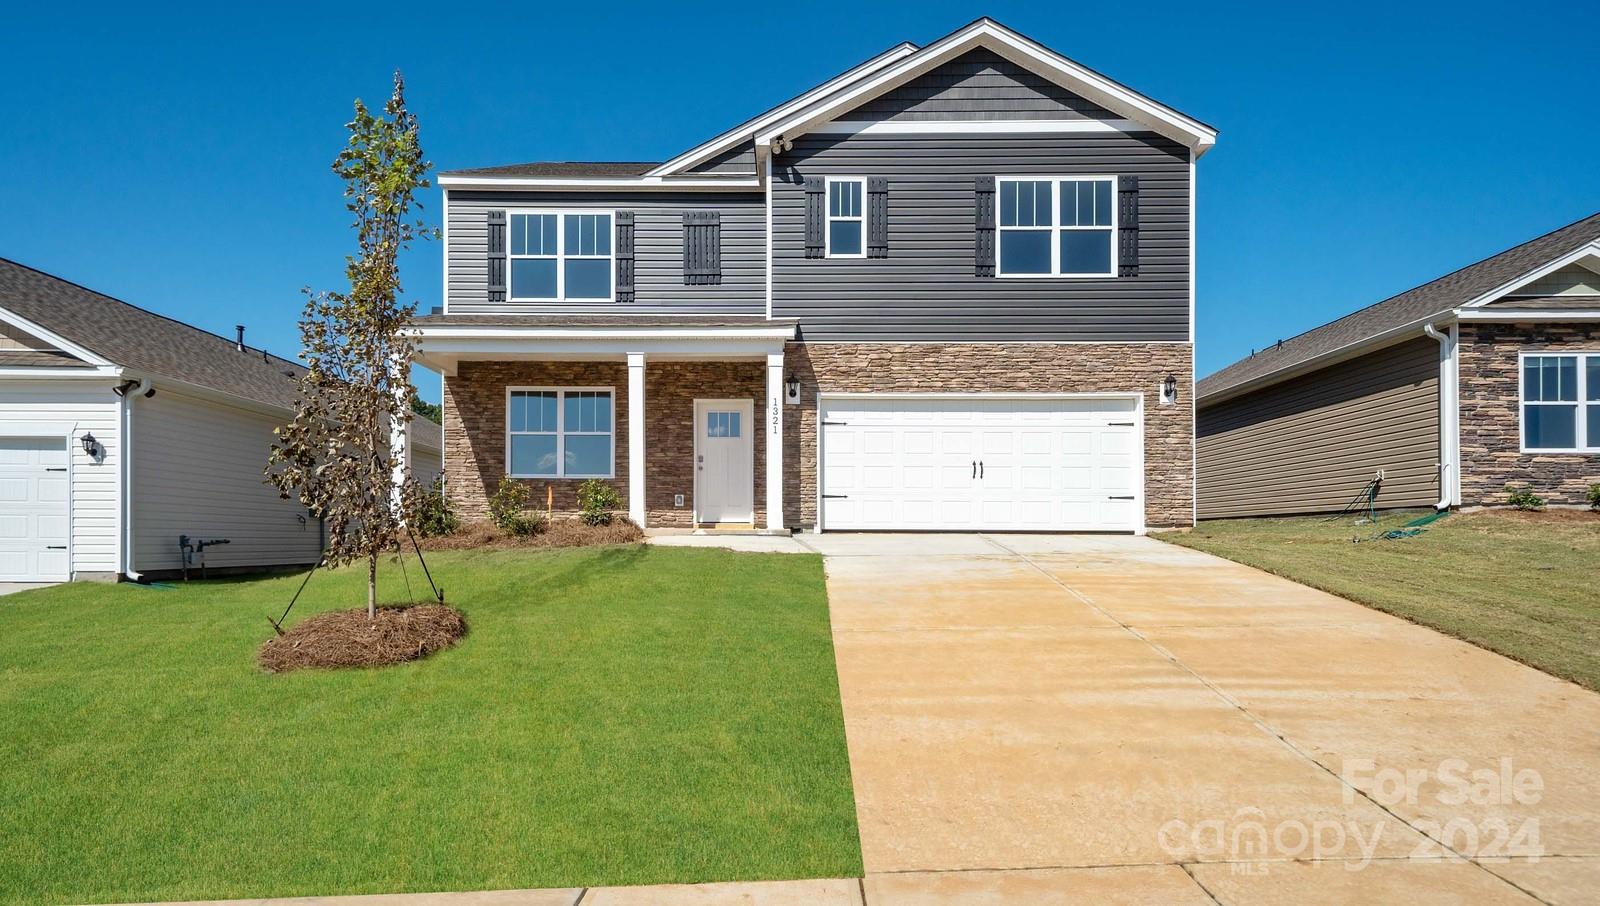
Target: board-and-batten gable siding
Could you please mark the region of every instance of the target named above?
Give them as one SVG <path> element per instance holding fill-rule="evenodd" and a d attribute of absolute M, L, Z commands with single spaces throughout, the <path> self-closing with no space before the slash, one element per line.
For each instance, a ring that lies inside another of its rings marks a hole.
<path fill-rule="evenodd" d="M 451 190 L 448 198 L 449 314 L 583 314 L 628 313 L 765 314 L 765 196 L 759 193 L 649 191 L 630 193 L 593 192 L 479 191 Z M 604 302 L 487 302 L 487 211 L 516 208 L 595 209 L 635 212 L 635 301 L 630 303 Z M 683 277 L 683 213 L 687 211 L 715 211 L 721 214 L 722 282 L 716 285 L 685 285 Z"/>
<path fill-rule="evenodd" d="M 1020 120 L 1119 119 L 1116 114 L 985 48 L 975 49 L 865 103 L 840 118 L 850 120 L 911 121 L 954 120 Z"/>
<path fill-rule="evenodd" d="M 134 516 L 135 569 L 142 571 L 180 570 L 179 536 L 185 534 L 196 540 L 228 539 L 230 544 L 206 549 L 208 567 L 307 564 L 319 559 L 321 538 L 317 520 L 296 502 L 280 500 L 277 490 L 262 480 L 273 428 L 286 422 L 288 414 L 276 417 L 181 394 L 162 388 L 152 397 L 135 401 L 133 410 L 132 505 Z"/>
<path fill-rule="evenodd" d="M 704 162 L 686 169 L 690 173 L 712 173 L 725 175 L 740 174 L 754 175 L 756 171 L 756 157 L 753 139 L 719 154 Z"/>
<path fill-rule="evenodd" d="M 1498 305 L 1516 305 L 1519 301 L 1531 298 L 1568 296 L 1591 297 L 1600 294 L 1600 274 L 1579 264 L 1572 264 L 1537 279 L 1507 295 L 1504 299 L 1490 303 L 1491 307 Z"/>
<path fill-rule="evenodd" d="M 794 148 L 773 160 L 773 221 L 774 317 L 800 317 L 804 339 L 811 341 L 993 341 L 1186 342 L 1189 337 L 1189 149 L 1151 133 L 1004 133 L 814 134 L 797 138 Z M 1003 278 L 974 276 L 974 178 L 978 176 L 1138 176 L 1140 193 L 1139 276 L 1111 278 Z M 829 176 L 881 176 L 887 180 L 887 257 L 856 259 L 805 258 L 804 179 Z"/>
<path fill-rule="evenodd" d="M 1376 505 L 1385 508 L 1433 505 L 1439 498 L 1438 343 L 1428 337 L 1404 342 L 1213 405 L 1202 404 L 1197 415 L 1198 512 L 1203 519 L 1338 511 L 1355 498 L 1379 469 L 1386 474 Z"/>
<path fill-rule="evenodd" d="M 73 574 L 115 574 L 118 569 L 119 541 L 118 472 L 121 466 L 120 416 L 119 401 L 112 390 L 114 383 L 98 384 L 82 381 L 6 381 L 0 381 L 0 436 L 39 436 L 33 425 L 70 426 L 74 441 L 67 446 L 71 459 L 71 553 Z M 104 457 L 93 457 L 84 452 L 77 438 L 91 432 L 104 451 Z M 51 438 L 64 435 L 51 432 Z"/>

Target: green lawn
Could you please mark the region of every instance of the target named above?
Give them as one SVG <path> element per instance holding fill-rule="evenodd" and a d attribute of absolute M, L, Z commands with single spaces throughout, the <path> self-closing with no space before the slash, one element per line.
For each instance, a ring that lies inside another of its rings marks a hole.
<path fill-rule="evenodd" d="M 1348 518 L 1331 522 L 1319 517 L 1207 521 L 1189 533 L 1163 533 L 1160 538 L 1254 566 L 1443 631 L 1593 689 L 1600 687 L 1600 515 L 1570 511 L 1535 514 L 1489 511 L 1449 516 L 1412 539 L 1354 544 L 1351 539 L 1398 526 L 1421 512 L 1383 513 L 1380 527 L 1357 526 Z"/>
<path fill-rule="evenodd" d="M 196 582 L 172 590 L 76 583 L 0 599 L 0 902 L 87 902 L 534 887 L 856 875 L 862 870 L 820 558 L 629 546 L 541 552 L 452 552 L 429 555 L 433 572 L 470 623 L 466 640 L 424 662 L 376 670 L 263 675 L 252 656 L 301 577 Z M 293 619 L 364 600 L 363 569 L 315 576 Z M 380 578 L 388 600 L 404 596 L 395 568 Z"/>

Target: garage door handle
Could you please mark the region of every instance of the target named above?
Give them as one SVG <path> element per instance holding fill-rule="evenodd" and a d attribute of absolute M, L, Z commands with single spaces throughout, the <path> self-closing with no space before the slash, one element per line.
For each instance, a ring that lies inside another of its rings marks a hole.
<path fill-rule="evenodd" d="M 980 481 L 983 477 L 984 473 L 984 465 L 983 461 L 979 461 L 979 475 Z"/>
<path fill-rule="evenodd" d="M 1111 495 L 1106 499 L 1121 500 L 1133 500 L 1136 498 L 1132 495 Z"/>
<path fill-rule="evenodd" d="M 1131 422 L 1114 422 L 1106 423 L 1110 426 L 1124 426 L 1131 427 L 1135 425 L 1135 423 L 1130 421 Z"/>
<path fill-rule="evenodd" d="M 978 474 L 977 470 L 978 466 L 977 461 L 972 461 L 972 478 L 976 479 Z"/>
<path fill-rule="evenodd" d="M 820 423 L 825 426 L 843 426 L 848 424 L 846 421 L 824 420 Z"/>
<path fill-rule="evenodd" d="M 43 471 L 50 472 L 64 472 L 68 471 L 66 467 L 48 467 Z"/>
<path fill-rule="evenodd" d="M 820 496 L 825 499 L 842 499 L 847 498 L 848 495 L 840 494 L 827 494 L 825 493 Z"/>
<path fill-rule="evenodd" d="M 52 550 L 65 550 L 67 549 L 66 545 L 48 545 L 45 549 Z"/>

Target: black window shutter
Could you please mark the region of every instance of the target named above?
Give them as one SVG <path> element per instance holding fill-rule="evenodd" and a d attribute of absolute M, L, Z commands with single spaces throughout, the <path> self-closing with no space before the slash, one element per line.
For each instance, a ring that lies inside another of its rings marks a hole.
<path fill-rule="evenodd" d="M 507 298 L 507 213 L 503 210 L 488 210 L 487 215 L 487 302 L 505 302 Z"/>
<path fill-rule="evenodd" d="M 615 233 L 614 244 L 616 301 L 620 303 L 631 303 L 635 301 L 635 214 L 631 211 L 618 211 L 615 216 Z"/>
<path fill-rule="evenodd" d="M 1125 277 L 1139 276 L 1139 181 L 1137 176 L 1123 176 L 1118 181 L 1118 276 Z"/>
<path fill-rule="evenodd" d="M 977 176 L 975 180 L 975 199 L 974 203 L 975 223 L 975 275 L 979 277 L 995 277 L 996 237 L 995 202 L 995 178 L 991 176 Z"/>
<path fill-rule="evenodd" d="M 826 220 L 825 215 L 825 181 L 819 177 L 812 177 L 804 179 L 805 202 L 805 257 L 810 258 L 822 258 L 825 254 L 825 246 L 824 233 Z"/>
<path fill-rule="evenodd" d="M 720 226 L 720 211 L 689 211 L 683 213 L 683 256 L 684 282 L 688 285 L 716 285 L 721 283 Z"/>
<path fill-rule="evenodd" d="M 866 217 L 867 225 L 866 250 L 868 258 L 888 258 L 887 219 L 887 179 L 883 177 L 868 177 L 867 182 L 867 202 Z"/>

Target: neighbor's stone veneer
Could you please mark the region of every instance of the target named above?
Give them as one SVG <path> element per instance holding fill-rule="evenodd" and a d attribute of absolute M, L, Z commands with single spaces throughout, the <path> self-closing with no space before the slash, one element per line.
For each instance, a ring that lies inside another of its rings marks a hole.
<path fill-rule="evenodd" d="M 628 494 L 628 426 L 627 369 L 623 362 L 464 362 L 455 376 L 444 378 L 444 442 L 446 485 L 460 516 L 468 520 L 487 518 L 487 501 L 506 471 L 506 387 L 610 387 L 614 394 L 615 478 L 611 480 L 626 505 Z M 765 362 L 646 362 L 646 516 L 649 526 L 690 526 L 693 518 L 693 401 L 698 398 L 751 398 L 757 423 L 765 400 Z M 548 487 L 554 491 L 554 510 L 559 514 L 576 512 L 578 479 L 526 479 L 537 509 L 544 509 Z M 757 524 L 764 524 L 764 434 L 755 444 L 754 500 Z M 673 505 L 677 492 L 686 495 L 683 507 Z"/>
<path fill-rule="evenodd" d="M 1554 505 L 1584 504 L 1588 485 L 1600 482 L 1600 454 L 1521 453 L 1519 385 L 1520 352 L 1600 352 L 1600 326 L 1579 324 L 1518 324 L 1462 324 L 1459 345 L 1460 389 L 1460 427 L 1462 503 L 1466 506 L 1507 504 L 1506 484 L 1528 487 Z"/>
<path fill-rule="evenodd" d="M 1146 522 L 1150 527 L 1193 525 L 1193 460 L 1192 347 L 1185 343 L 1135 344 L 816 344 L 790 343 L 785 350 L 785 370 L 801 379 L 801 403 L 785 406 L 785 522 L 791 526 L 814 526 L 817 506 L 817 400 L 820 392 L 1143 392 L 1144 400 Z M 1179 394 L 1176 406 L 1159 406 L 1159 384 L 1169 373 L 1177 377 Z"/>
<path fill-rule="evenodd" d="M 1191 526 L 1193 518 L 1192 348 L 1185 344 L 790 344 L 786 348 L 785 371 L 801 379 L 801 404 L 783 406 L 785 449 L 785 526 L 808 527 L 815 525 L 817 497 L 817 394 L 823 392 L 1142 392 L 1144 396 L 1146 521 L 1149 526 Z M 467 362 L 443 382 L 445 473 L 450 495 L 464 518 L 485 518 L 488 500 L 505 470 L 505 404 L 507 386 L 610 386 L 615 392 L 616 476 L 613 482 L 625 501 L 628 487 L 626 365 L 620 362 Z M 757 424 L 764 420 L 765 362 L 648 362 L 646 371 L 647 519 L 651 526 L 691 525 L 693 508 L 693 401 L 697 398 L 752 398 Z M 577 480 L 527 479 L 538 507 L 543 507 L 547 486 L 553 488 L 557 513 L 575 512 Z M 754 497 L 757 526 L 765 527 L 765 436 L 763 432 L 755 447 Z M 1169 373 L 1177 377 L 1180 396 L 1175 406 L 1159 406 L 1159 384 Z M 685 507 L 673 506 L 674 493 L 685 494 Z"/>

